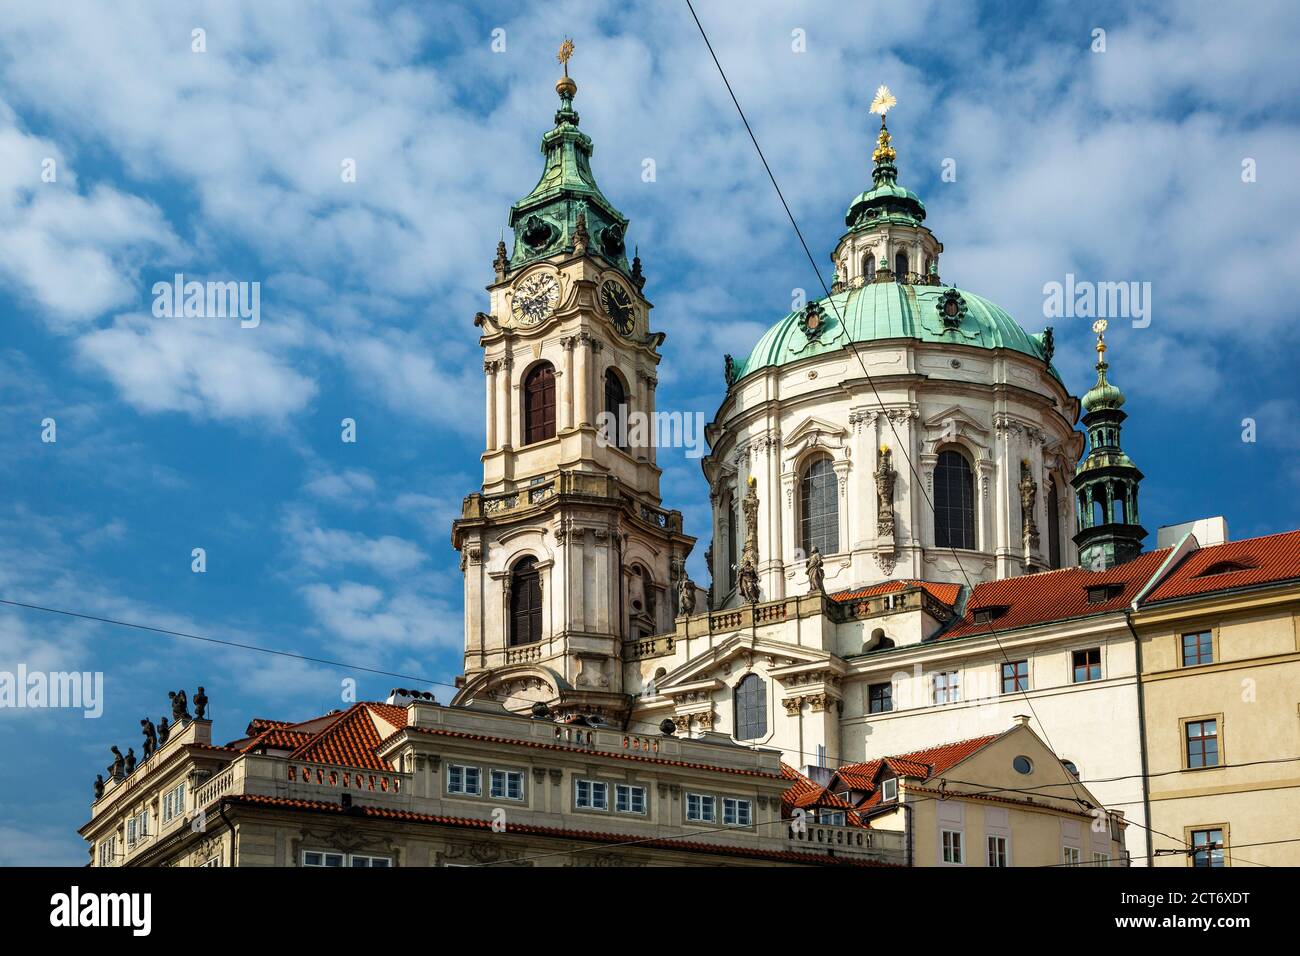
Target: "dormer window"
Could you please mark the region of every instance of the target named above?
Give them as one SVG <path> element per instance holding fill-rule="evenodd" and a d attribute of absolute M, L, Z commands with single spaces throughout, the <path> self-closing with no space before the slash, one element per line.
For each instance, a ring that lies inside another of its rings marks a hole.
<path fill-rule="evenodd" d="M 1104 584 L 1087 587 L 1087 599 L 1089 604 L 1099 604 L 1108 602 L 1122 595 L 1124 588 L 1124 584 Z"/>
<path fill-rule="evenodd" d="M 1230 560 L 1226 560 L 1214 563 L 1198 574 L 1197 577 L 1204 577 L 1247 570 L 1253 569 L 1257 566 L 1246 561 Z"/>
<path fill-rule="evenodd" d="M 893 802 L 897 797 L 897 778 L 889 778 L 881 781 L 881 802 Z"/>
<path fill-rule="evenodd" d="M 1010 607 L 1003 605 L 991 605 L 973 609 L 973 619 L 974 623 L 989 623 L 996 619 L 1001 617 L 1007 613 Z"/>

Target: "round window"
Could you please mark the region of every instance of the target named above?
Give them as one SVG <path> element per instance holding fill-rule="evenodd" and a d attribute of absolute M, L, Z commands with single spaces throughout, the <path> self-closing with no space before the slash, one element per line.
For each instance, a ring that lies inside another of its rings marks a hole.
<path fill-rule="evenodd" d="M 1023 775 L 1031 774 L 1033 767 L 1032 761 L 1027 757 L 1022 755 L 1016 757 L 1013 761 L 1013 767 L 1015 771 Z"/>
<path fill-rule="evenodd" d="M 1072 776 L 1078 778 L 1080 774 L 1077 766 L 1072 760 L 1062 760 L 1063 765 Z"/>

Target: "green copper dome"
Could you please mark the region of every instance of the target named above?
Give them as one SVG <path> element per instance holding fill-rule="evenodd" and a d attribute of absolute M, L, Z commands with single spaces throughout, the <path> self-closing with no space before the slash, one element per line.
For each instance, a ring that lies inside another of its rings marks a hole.
<path fill-rule="evenodd" d="M 1103 360 L 1097 364 L 1098 378 L 1094 386 L 1085 393 L 1081 400 L 1082 407 L 1089 412 L 1110 409 L 1119 409 L 1124 403 L 1126 399 L 1121 389 L 1108 381 L 1105 373 L 1109 366 Z"/>
<path fill-rule="evenodd" d="M 990 349 L 1007 348 L 1051 363 L 1051 334 L 1030 335 L 1001 307 L 971 292 L 936 286 L 920 286 L 889 281 L 872 283 L 835 294 L 790 314 L 770 328 L 759 340 L 744 363 L 732 362 L 730 380 L 734 381 L 753 372 L 840 350 L 849 344 L 908 338 L 927 343 L 963 345 Z M 807 333 L 809 309 L 817 315 L 813 338 Z M 941 308 L 952 299 L 956 314 L 946 318 Z"/>

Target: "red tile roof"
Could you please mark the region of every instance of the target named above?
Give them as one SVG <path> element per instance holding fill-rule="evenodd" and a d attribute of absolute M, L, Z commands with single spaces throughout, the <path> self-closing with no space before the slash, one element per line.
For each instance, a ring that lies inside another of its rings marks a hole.
<path fill-rule="evenodd" d="M 847 603 L 865 598 L 899 591 L 909 588 L 919 586 L 937 600 L 950 607 L 955 606 L 961 591 L 961 585 L 931 582 L 912 579 L 886 581 L 866 587 L 838 592 L 828 596 L 836 603 Z"/>
<path fill-rule="evenodd" d="M 1001 735 L 994 734 L 945 744 L 906 754 L 879 758 L 860 763 L 845 765 L 835 772 L 830 785 L 832 789 L 866 791 L 869 795 L 859 803 L 857 809 L 862 810 L 872 808 L 880 802 L 880 795 L 875 780 L 882 766 L 887 767 L 893 774 L 925 781 L 944 773 L 950 768 L 976 752 Z"/>
<path fill-rule="evenodd" d="M 895 864 L 837 856 L 807 854 L 790 851 L 772 851 L 668 838 L 658 838 L 630 841 L 628 835 L 582 830 L 575 830 L 512 822 L 510 832 L 627 846 L 631 842 L 644 847 L 817 865 L 860 866 L 891 866 Z M 374 819 L 386 819 L 489 831 L 493 826 L 493 820 L 424 814 L 365 805 L 353 805 L 350 813 Z M 340 804 L 245 794 L 222 797 L 220 803 L 345 815 L 350 812 Z"/>
<path fill-rule="evenodd" d="M 1221 591 L 1251 587 L 1269 583 L 1300 579 L 1300 530 L 1204 547 L 1191 553 L 1144 599 L 1143 605 Z"/>
<path fill-rule="evenodd" d="M 375 720 L 375 716 L 398 729 L 406 725 L 406 711 L 402 708 L 370 702 L 362 702 L 353 705 L 326 728 L 308 739 L 289 756 L 291 760 L 334 764 L 342 766 L 392 772 L 393 767 L 374 753 L 379 745 L 391 732 L 381 734 Z"/>
<path fill-rule="evenodd" d="M 1015 629 L 1054 621 L 1122 610 L 1130 604 L 1169 555 L 1169 548 L 1142 554 L 1128 562 L 1103 571 L 1094 571 L 1082 568 L 1068 568 L 1008 578 L 977 584 L 967 602 L 965 615 L 938 636 L 941 640 Z M 1099 603 L 1088 603 L 1088 589 L 1107 584 L 1121 585 L 1121 589 L 1113 598 Z M 974 612 L 983 607 L 1006 607 L 1005 613 L 987 622 L 975 623 Z"/>

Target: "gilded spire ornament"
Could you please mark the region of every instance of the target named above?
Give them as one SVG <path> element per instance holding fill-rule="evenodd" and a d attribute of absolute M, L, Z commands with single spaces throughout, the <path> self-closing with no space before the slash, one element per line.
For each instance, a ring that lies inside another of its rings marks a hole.
<path fill-rule="evenodd" d="M 570 99 L 576 94 L 577 87 L 575 82 L 569 77 L 568 68 L 568 63 L 574 53 L 574 45 L 571 38 L 565 38 L 559 49 L 556 59 L 563 66 L 564 76 L 556 83 L 556 90 L 561 96 Z"/>
<path fill-rule="evenodd" d="M 886 127 L 886 113 L 898 102 L 887 86 L 882 84 L 877 90 L 870 107 L 870 112 L 879 114 L 881 119 L 881 127 L 877 142 L 877 146 L 872 155 L 873 161 L 877 164 L 884 162 L 891 163 L 896 159 L 896 153 L 891 144 L 891 137 Z"/>

